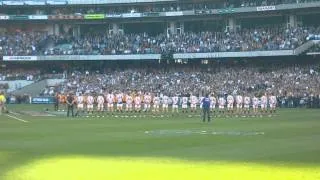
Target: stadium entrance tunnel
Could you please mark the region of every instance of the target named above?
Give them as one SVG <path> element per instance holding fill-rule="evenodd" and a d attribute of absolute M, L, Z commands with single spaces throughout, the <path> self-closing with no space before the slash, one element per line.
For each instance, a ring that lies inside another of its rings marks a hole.
<path fill-rule="evenodd" d="M 77 180 L 100 179 L 115 179 L 119 180 L 124 179 L 155 180 L 172 179 L 176 180 L 197 179 L 244 179 L 248 180 L 253 179 L 285 179 L 296 180 L 307 179 L 311 180 L 320 178 L 320 167 L 298 167 L 278 165 L 268 165 L 253 163 L 247 163 L 220 161 L 190 161 L 175 159 L 164 158 L 128 157 L 121 157 L 117 158 L 93 156 L 58 156 L 34 160 L 29 162 L 6 173 L 4 180 L 58 180 Z"/>

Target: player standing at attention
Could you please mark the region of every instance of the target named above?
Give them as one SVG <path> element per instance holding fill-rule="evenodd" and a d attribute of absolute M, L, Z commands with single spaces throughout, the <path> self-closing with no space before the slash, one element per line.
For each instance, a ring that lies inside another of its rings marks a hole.
<path fill-rule="evenodd" d="M 210 111 L 215 114 L 215 110 L 217 102 L 216 98 L 215 97 L 213 92 L 212 95 L 208 98 L 210 98 L 211 105 L 210 103 Z"/>
<path fill-rule="evenodd" d="M 267 112 L 268 98 L 266 94 L 264 94 L 261 98 L 261 112 L 266 114 Z"/>
<path fill-rule="evenodd" d="M 79 95 L 77 97 L 77 109 L 76 116 L 80 116 L 80 111 L 83 115 L 84 111 L 84 97 L 80 92 Z"/>
<path fill-rule="evenodd" d="M 221 96 L 218 101 L 219 105 L 219 114 L 224 114 L 225 102 L 226 104 L 225 98 L 222 96 Z"/>
<path fill-rule="evenodd" d="M 108 105 L 107 103 L 108 113 L 109 113 L 113 114 L 114 108 L 114 102 L 115 98 L 113 93 L 112 92 L 111 90 L 107 95 L 107 101 Z"/>
<path fill-rule="evenodd" d="M 237 95 L 236 98 L 237 114 L 240 115 L 242 114 L 243 102 L 243 97 L 241 95 Z"/>
<path fill-rule="evenodd" d="M 132 112 L 133 103 L 133 99 L 130 93 L 130 91 L 126 96 L 126 112 Z"/>
<path fill-rule="evenodd" d="M 65 97 L 64 93 L 61 93 L 59 96 L 59 101 L 60 107 L 59 105 L 60 109 L 57 111 L 65 111 L 66 107 L 66 95 Z"/>
<path fill-rule="evenodd" d="M 197 109 L 198 98 L 196 96 L 192 95 L 190 97 L 190 102 L 191 100 L 190 105 L 191 109 L 191 113 L 196 113 Z"/>
<path fill-rule="evenodd" d="M 135 107 L 135 112 L 139 112 L 140 114 L 141 110 L 141 95 L 139 94 L 137 94 L 134 99 Z"/>
<path fill-rule="evenodd" d="M 276 108 L 277 100 L 276 95 L 275 97 L 272 93 L 270 97 L 269 96 L 269 100 L 270 112 L 271 114 L 276 112 Z"/>
<path fill-rule="evenodd" d="M 89 115 L 91 111 L 91 114 L 93 114 L 94 98 L 92 94 L 89 94 L 87 98 L 87 112 Z"/>
<path fill-rule="evenodd" d="M 105 100 L 102 94 L 100 94 L 99 96 L 98 94 L 97 101 L 97 112 L 101 113 L 99 114 L 103 116 L 104 108 L 104 102 Z"/>
<path fill-rule="evenodd" d="M 250 112 L 250 102 L 251 104 L 250 100 L 251 101 L 250 97 L 246 96 L 244 98 L 244 114 L 248 114 L 249 116 Z"/>
<path fill-rule="evenodd" d="M 160 98 L 156 95 L 153 99 L 153 112 L 158 113 L 159 112 L 160 104 Z"/>
<path fill-rule="evenodd" d="M 176 94 L 175 96 L 172 97 L 172 113 L 176 113 L 174 112 L 178 113 L 179 98 Z"/>
<path fill-rule="evenodd" d="M 117 112 L 122 112 L 123 108 L 123 94 L 119 91 L 117 95 L 116 94 L 117 106 Z"/>
<path fill-rule="evenodd" d="M 144 100 L 144 112 L 149 112 L 151 107 L 151 97 L 150 93 L 145 93 Z"/>
<path fill-rule="evenodd" d="M 235 98 L 231 95 L 228 95 L 227 98 L 227 108 L 228 114 L 233 114 L 234 99 Z"/>
<path fill-rule="evenodd" d="M 258 112 L 259 100 L 255 95 L 252 100 L 253 101 L 252 105 L 253 103 L 253 111 L 254 115 L 257 115 Z"/>
<path fill-rule="evenodd" d="M 169 97 L 165 95 L 162 97 L 162 112 L 168 112 L 168 109 Z"/>
<path fill-rule="evenodd" d="M 187 96 L 183 96 L 182 99 L 182 113 L 188 113 L 188 97 Z"/>

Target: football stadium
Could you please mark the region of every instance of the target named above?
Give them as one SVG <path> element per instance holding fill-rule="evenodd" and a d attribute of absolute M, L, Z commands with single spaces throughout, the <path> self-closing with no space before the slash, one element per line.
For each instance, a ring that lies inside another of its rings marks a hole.
<path fill-rule="evenodd" d="M 0 0 L 0 180 L 190 180 L 204 179 L 213 180 L 320 180 L 320 0 Z"/>

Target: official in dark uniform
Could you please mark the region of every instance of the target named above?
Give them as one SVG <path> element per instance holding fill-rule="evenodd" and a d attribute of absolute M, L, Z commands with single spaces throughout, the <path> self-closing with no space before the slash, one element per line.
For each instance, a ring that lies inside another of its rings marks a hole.
<path fill-rule="evenodd" d="M 202 101 L 203 106 L 202 104 L 203 114 L 203 121 L 204 123 L 207 115 L 207 121 L 209 122 L 211 121 L 210 117 L 211 119 L 210 114 L 210 99 L 208 94 L 207 93 L 205 97 Z"/>
<path fill-rule="evenodd" d="M 67 97 L 67 117 L 69 117 L 70 113 L 71 110 L 71 114 L 73 118 L 74 116 L 74 98 L 72 94 L 70 92 Z"/>
<path fill-rule="evenodd" d="M 58 92 L 57 94 L 56 92 L 54 106 L 54 110 L 57 111 L 59 110 L 59 100 L 60 100 Z"/>

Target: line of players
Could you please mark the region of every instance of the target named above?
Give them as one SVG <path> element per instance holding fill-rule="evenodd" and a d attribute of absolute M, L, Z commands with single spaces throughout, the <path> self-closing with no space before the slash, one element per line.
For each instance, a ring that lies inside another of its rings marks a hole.
<path fill-rule="evenodd" d="M 183 113 L 187 113 L 190 106 L 190 112 L 196 114 L 198 107 L 202 108 L 201 102 L 204 97 L 198 97 L 193 95 L 180 97 L 177 95 L 170 97 L 165 95 L 161 96 L 155 96 L 150 93 L 136 93 L 138 94 L 129 93 L 125 94 L 120 92 L 116 93 L 111 93 L 94 95 L 92 94 L 80 94 L 74 97 L 74 101 L 76 105 L 78 112 L 83 112 L 92 113 L 96 111 L 102 113 L 106 110 L 111 113 L 115 112 L 149 112 L 151 111 L 155 113 L 162 112 L 169 112 L 169 105 L 172 105 L 171 113 L 178 113 L 181 107 Z M 275 113 L 277 102 L 276 96 L 264 94 L 260 98 L 255 96 L 253 97 L 237 95 L 237 96 L 228 95 L 227 97 L 223 96 L 217 98 L 213 95 L 209 96 L 211 101 L 210 107 L 212 112 L 222 114 L 247 114 L 254 113 L 252 114 L 265 113 Z M 59 103 L 63 104 L 63 98 L 61 98 Z"/>

